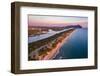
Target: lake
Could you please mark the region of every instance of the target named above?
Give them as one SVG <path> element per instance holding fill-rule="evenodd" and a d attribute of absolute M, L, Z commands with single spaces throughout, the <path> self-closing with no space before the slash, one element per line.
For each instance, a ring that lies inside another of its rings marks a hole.
<path fill-rule="evenodd" d="M 82 58 L 87 58 L 88 56 L 88 29 L 86 28 L 79 28 L 81 29 L 76 29 L 68 39 L 67 41 L 66 39 L 66 41 L 63 45 L 59 50 L 59 53 L 52 59 L 75 59 L 79 58 L 77 59 Z"/>
<path fill-rule="evenodd" d="M 59 31 L 54 31 L 50 29 L 49 28 L 49 32 L 47 32 L 47 33 L 35 36 L 32 36 L 28 37 L 28 43 L 36 42 L 37 41 L 45 39 L 52 36 L 65 31 L 72 29 L 71 27 L 70 29 L 66 29 Z"/>

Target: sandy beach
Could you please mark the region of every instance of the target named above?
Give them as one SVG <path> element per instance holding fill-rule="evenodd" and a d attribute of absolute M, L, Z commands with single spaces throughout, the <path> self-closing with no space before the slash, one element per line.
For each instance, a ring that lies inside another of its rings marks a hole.
<path fill-rule="evenodd" d="M 74 31 L 72 31 L 69 35 L 65 37 L 62 41 L 57 44 L 56 47 L 49 52 L 48 53 L 43 59 L 40 60 L 49 60 L 56 56 L 59 52 L 59 50 L 65 42 L 67 40 L 69 40 L 67 39 L 71 36 Z"/>

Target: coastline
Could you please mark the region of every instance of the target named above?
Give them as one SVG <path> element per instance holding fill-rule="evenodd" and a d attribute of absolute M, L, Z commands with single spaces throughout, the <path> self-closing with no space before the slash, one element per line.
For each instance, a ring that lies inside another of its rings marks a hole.
<path fill-rule="evenodd" d="M 66 40 L 68 40 L 68 38 L 72 35 L 75 30 L 73 31 L 60 42 L 56 45 L 56 47 L 49 52 L 48 51 L 48 55 L 47 55 L 43 58 L 39 60 L 49 60 L 56 56 L 59 52 L 59 49 L 62 47 Z"/>

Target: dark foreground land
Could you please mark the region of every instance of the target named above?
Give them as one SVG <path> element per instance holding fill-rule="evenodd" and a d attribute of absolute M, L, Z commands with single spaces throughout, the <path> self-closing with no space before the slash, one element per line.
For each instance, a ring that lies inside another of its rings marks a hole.
<path fill-rule="evenodd" d="M 52 36 L 45 39 L 34 42 L 28 44 L 28 60 L 48 60 L 53 58 L 53 55 L 54 57 L 57 51 L 64 42 L 64 39 L 67 38 L 68 38 L 68 36 L 75 30 L 73 29 L 69 29 L 69 30 L 62 32 L 58 34 Z"/>

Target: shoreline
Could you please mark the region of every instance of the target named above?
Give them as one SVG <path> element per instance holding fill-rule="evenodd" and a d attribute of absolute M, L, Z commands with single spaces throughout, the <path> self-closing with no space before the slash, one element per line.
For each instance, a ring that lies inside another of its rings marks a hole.
<path fill-rule="evenodd" d="M 47 55 L 42 59 L 39 60 L 48 60 L 52 59 L 59 53 L 59 49 L 62 47 L 66 40 L 68 40 L 68 38 L 72 35 L 75 30 L 73 31 L 60 42 L 56 45 L 56 47 L 49 52 L 48 51 L 48 55 Z"/>

